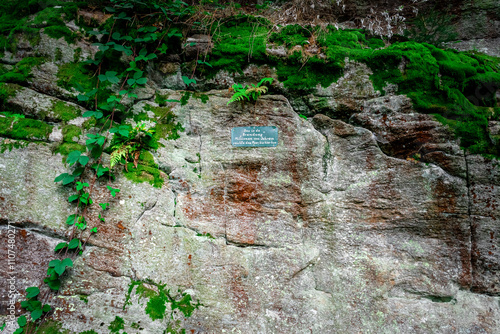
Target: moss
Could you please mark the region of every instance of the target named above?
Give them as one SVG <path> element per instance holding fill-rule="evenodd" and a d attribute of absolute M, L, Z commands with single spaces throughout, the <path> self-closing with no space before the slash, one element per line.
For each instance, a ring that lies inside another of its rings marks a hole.
<path fill-rule="evenodd" d="M 3 153 L 8 150 L 9 152 L 13 149 L 18 149 L 26 147 L 30 144 L 30 141 L 23 140 L 19 140 L 3 139 L 0 143 L 0 153 Z"/>
<path fill-rule="evenodd" d="M 111 333 L 118 333 L 119 331 L 124 329 L 124 320 L 120 317 L 116 316 L 114 320 L 112 321 L 108 327 Z"/>
<path fill-rule="evenodd" d="M 287 47 L 292 47 L 296 45 L 304 45 L 308 43 L 308 40 L 312 35 L 311 31 L 314 29 L 310 27 L 304 27 L 300 25 L 289 25 L 277 32 L 272 33 L 269 38 L 269 42 L 278 44 L 279 45 L 284 45 Z"/>
<path fill-rule="evenodd" d="M 60 66 L 57 74 L 56 75 L 58 79 L 57 84 L 60 87 L 70 90 L 74 87 L 80 86 L 86 91 L 90 91 L 96 87 L 97 79 L 92 77 L 91 73 L 85 65 L 81 63 L 67 63 Z"/>
<path fill-rule="evenodd" d="M 62 143 L 62 144 L 55 148 L 53 153 L 55 154 L 59 153 L 65 157 L 71 152 L 77 150 L 81 152 L 85 152 L 86 150 L 86 146 L 75 143 Z M 65 160 L 65 158 L 63 158 L 63 163 Z"/>
<path fill-rule="evenodd" d="M 144 158 L 144 153 L 150 153 L 142 150 L 137 167 L 136 169 L 133 163 L 127 163 L 127 167 L 128 171 L 124 170 L 124 174 L 126 178 L 134 182 L 141 183 L 146 182 L 150 183 L 154 187 L 161 188 L 164 182 L 164 178 L 162 177 L 161 172 L 158 168 L 156 164 L 152 163 L 146 158 Z"/>
<path fill-rule="evenodd" d="M 63 137 L 63 141 L 69 143 L 76 143 L 78 139 L 81 135 L 82 133 L 81 128 L 75 125 L 67 125 L 63 127 L 62 131 Z M 77 137 L 76 141 L 72 138 Z"/>
<path fill-rule="evenodd" d="M 81 54 L 82 54 L 82 50 L 79 46 L 78 48 L 76 48 L 74 52 L 73 59 L 74 63 L 76 63 L 80 62 Z"/>
<path fill-rule="evenodd" d="M 44 61 L 45 63 L 45 58 L 41 57 L 26 57 L 16 64 L 12 70 L 4 74 L 0 75 L 0 82 L 5 82 L 18 83 L 22 84 L 27 82 L 31 75 L 31 68 L 41 65 Z"/>
<path fill-rule="evenodd" d="M 213 36 L 216 42 L 209 61 L 212 67 L 209 71 L 210 75 L 214 75 L 218 70 L 225 70 L 232 73 L 242 73 L 242 70 L 249 61 L 262 63 L 267 60 L 266 53 L 266 42 L 270 24 L 266 20 L 248 16 L 245 16 L 237 18 L 222 25 Z"/>
<path fill-rule="evenodd" d="M 52 126 L 41 121 L 26 118 L 10 117 L 0 117 L 0 136 L 16 139 L 39 140 L 46 141 L 52 131 Z"/>
<path fill-rule="evenodd" d="M 61 101 L 58 101 L 52 104 L 52 112 L 56 118 L 61 120 L 64 121 L 68 121 L 80 116 L 81 116 L 81 110 L 74 106 Z"/>
<path fill-rule="evenodd" d="M 37 328 L 36 334 L 68 334 L 71 332 L 67 330 L 62 328 L 62 324 L 59 322 L 52 320 L 48 320 L 44 322 Z"/>
<path fill-rule="evenodd" d="M 156 119 L 155 131 L 150 141 L 149 139 L 148 145 L 154 149 L 158 148 L 160 139 L 174 140 L 180 138 L 179 132 L 185 131 L 180 123 L 176 121 L 176 116 L 173 112 L 170 107 L 157 107 L 149 105 L 145 105 L 145 110 L 152 111 L 157 118 Z M 139 121 L 147 116 L 142 113 L 134 116 L 134 120 Z"/>
<path fill-rule="evenodd" d="M 138 281 L 134 281 L 130 284 L 126 299 L 125 305 L 129 305 L 130 296 L 136 286 L 136 293 L 142 298 L 149 298 L 145 310 L 145 311 L 153 321 L 163 319 L 165 318 L 167 309 L 167 304 L 170 304 L 171 316 L 176 309 L 180 311 L 186 318 L 191 316 L 194 310 L 198 309 L 201 304 L 199 302 L 193 303 L 192 297 L 188 294 L 179 290 L 179 296 L 176 298 L 172 297 L 169 289 L 166 289 L 166 285 L 158 284 L 151 281 L 147 281 L 148 284 L 156 287 L 156 291 L 145 286 L 144 282 Z"/>
<path fill-rule="evenodd" d="M 70 29 L 65 26 L 49 26 L 44 29 L 44 32 L 50 37 L 55 39 L 64 38 L 67 43 L 70 44 L 74 43 L 76 39 L 77 35 L 70 30 Z"/>
<path fill-rule="evenodd" d="M 56 48 L 56 51 L 54 57 L 55 61 L 61 61 L 62 59 L 62 52 L 60 48 Z"/>

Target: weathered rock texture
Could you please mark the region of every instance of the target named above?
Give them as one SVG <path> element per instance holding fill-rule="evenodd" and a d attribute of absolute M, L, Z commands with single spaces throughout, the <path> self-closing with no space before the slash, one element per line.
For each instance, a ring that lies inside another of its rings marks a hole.
<path fill-rule="evenodd" d="M 387 87 L 385 97 L 372 87 L 369 67 L 347 60 L 343 76 L 335 83 L 305 96 L 294 96 L 278 83 L 272 88 L 283 95 L 264 96 L 254 104 L 227 104 L 231 94 L 226 89 L 236 82 L 255 83 L 264 77 L 278 77 L 274 68 L 250 65 L 239 75 L 218 74 L 210 80 L 200 81 L 193 87 L 208 94 L 208 102 L 192 97 L 185 106 L 176 105 L 172 110 L 184 129 L 178 140 L 162 140 L 164 146 L 152 154 L 166 177 L 163 187 L 157 189 L 146 183 L 134 183 L 118 172 L 113 187 L 122 189 L 115 199 L 109 196 L 105 182 L 98 181 L 93 201 L 111 203 L 104 225 L 91 240 L 64 280 L 61 293 L 49 302 L 56 307 L 53 317 L 65 329 L 76 333 L 88 330 L 109 334 L 108 326 L 118 316 L 124 319 L 125 333 L 162 333 L 173 320 L 191 333 L 500 333 L 500 208 L 500 162 L 464 153 L 451 131 L 432 116 L 416 113 L 410 99 Z M 82 108 L 74 104 L 76 94 L 56 85 L 58 66 L 90 56 L 97 50 L 87 43 L 70 44 L 45 38 L 35 47 L 20 45 L 15 54 L 5 53 L 1 62 L 14 64 L 24 57 L 39 54 L 49 57 L 49 61 L 33 69 L 25 88 L 16 87 L 5 102 L 10 110 L 51 123 L 53 130 L 47 141 L 3 151 L 0 155 L 0 322 L 5 319 L 7 294 L 8 224 L 15 228 L 15 286 L 22 296 L 26 287 L 41 286 L 55 245 L 70 238 L 65 219 L 75 210 L 66 200 L 73 191 L 53 181 L 56 176 L 69 170 L 55 150 L 63 139 L 63 126 L 77 125 L 84 134 L 94 129 L 83 128 Z M 148 300 L 132 292 L 127 301 L 128 288 L 138 281 L 165 285 L 176 296 L 178 289 L 202 304 L 189 319 L 179 315 L 152 320 L 145 310 Z M 155 106 L 155 94 L 178 100 L 186 86 L 182 79 L 180 59 L 174 57 L 148 68 L 149 86 L 137 92 L 141 101 L 133 109 L 137 113 L 147 104 Z M 276 126 L 279 130 L 279 145 L 274 148 L 234 148 L 229 140 L 232 126 Z M 211 47 L 211 41 L 197 35 L 205 51 Z M 486 29 L 488 35 L 475 37 L 498 38 L 497 30 Z M 490 122 L 491 134 L 498 136 L 498 122 Z M 61 60 L 54 59 L 53 45 L 61 49 Z M 482 1 L 491 5 L 484 10 L 490 13 L 499 3 Z M 85 136 L 76 136 L 73 141 L 85 144 Z M 185 50 L 196 56 L 197 48 Z M 487 26 L 498 25 L 493 19 Z"/>
<path fill-rule="evenodd" d="M 59 296 L 53 302 L 59 305 L 53 317 L 74 332 L 92 329 L 106 334 L 109 323 L 118 315 L 125 320 L 125 332 L 135 332 L 130 326 L 135 322 L 147 333 L 162 333 L 170 319 L 151 321 L 134 294 L 132 306 L 123 310 L 126 292 L 132 280 L 149 280 L 189 292 L 204 305 L 181 323 L 188 332 L 203 333 L 239 332 L 246 333 L 333 333 L 337 332 L 390 333 L 499 333 L 500 324 L 498 258 L 498 208 L 500 175 L 498 163 L 476 156 L 464 156 L 443 127 L 428 116 L 415 114 L 404 96 L 368 99 L 363 112 L 355 115 L 362 128 L 319 114 L 307 121 L 297 116 L 284 96 L 265 96 L 254 105 L 226 105 L 229 95 L 223 91 L 211 91 L 206 105 L 196 99 L 174 110 L 185 130 L 176 141 L 165 141 L 154 157 L 170 178 L 160 190 L 146 183 L 135 184 L 119 176 L 115 186 L 123 189 L 116 199 L 107 198 L 100 183 L 96 200 L 112 203 L 105 225 L 77 261 Z M 0 161 L 0 209 L 2 244 L 6 242 L 6 223 L 13 223 L 17 229 L 17 288 L 40 284 L 55 245 L 68 235 L 64 222 L 73 209 L 64 200 L 71 191 L 53 182 L 54 177 L 66 170 L 60 156 L 51 154 L 50 146 L 31 144 L 27 147 L 4 152 Z M 230 146 L 230 128 L 250 125 L 270 125 L 279 127 L 279 145 L 275 148 L 235 148 Z M 420 149 L 427 163 L 405 158 Z M 199 235 L 209 233 L 216 239 Z"/>

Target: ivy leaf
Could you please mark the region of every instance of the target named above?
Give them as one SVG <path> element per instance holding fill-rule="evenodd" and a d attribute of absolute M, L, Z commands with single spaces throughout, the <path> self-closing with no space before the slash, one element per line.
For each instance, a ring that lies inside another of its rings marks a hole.
<path fill-rule="evenodd" d="M 64 242 L 61 243 L 58 244 L 58 246 L 57 244 L 54 250 L 55 252 L 66 247 L 67 247 L 68 244 Z"/>
<path fill-rule="evenodd" d="M 105 222 L 105 220 L 101 215 L 99 212 L 99 217 L 100 221 Z"/>
<path fill-rule="evenodd" d="M 137 84 L 142 85 L 147 84 L 145 83 L 149 80 L 146 78 L 141 78 L 136 80 Z"/>
<path fill-rule="evenodd" d="M 80 247 L 80 240 L 77 238 L 75 238 L 71 240 L 68 246 L 69 249 L 73 249 L 79 247 Z"/>
<path fill-rule="evenodd" d="M 80 156 L 79 161 L 82 166 L 85 166 L 89 161 L 89 157 L 85 156 L 81 155 L 83 156 Z"/>
<path fill-rule="evenodd" d="M 75 222 L 77 216 L 78 216 L 77 214 L 73 214 L 69 216 L 66 221 L 66 224 L 71 225 L 73 225 Z"/>
<path fill-rule="evenodd" d="M 97 168 L 96 173 L 97 177 L 101 177 L 103 175 L 110 170 L 108 169 L 110 168 L 104 167 L 102 165 L 98 165 Z"/>
<path fill-rule="evenodd" d="M 84 117 L 96 117 L 94 118 L 99 119 L 103 117 L 103 113 L 98 111 L 87 111 L 81 116 Z"/>
<path fill-rule="evenodd" d="M 59 182 L 61 181 L 69 175 L 68 173 L 63 173 L 61 174 L 54 179 L 54 182 Z"/>
<path fill-rule="evenodd" d="M 75 180 L 75 176 L 73 175 L 68 175 L 63 179 L 62 184 L 65 185 L 66 185 L 73 182 Z"/>
<path fill-rule="evenodd" d="M 120 189 L 109 187 L 111 186 L 107 186 L 107 188 L 110 192 L 113 197 L 117 196 L 116 195 L 116 193 L 120 192 Z"/>
<path fill-rule="evenodd" d="M 40 292 L 39 288 L 37 287 L 28 287 L 26 290 L 27 293 L 26 298 L 29 299 L 37 296 Z"/>
<path fill-rule="evenodd" d="M 109 205 L 109 203 L 99 203 L 99 204 L 104 212 L 105 209 L 106 210 Z"/>
<path fill-rule="evenodd" d="M 115 11 L 116 10 L 112 7 L 110 7 L 106 6 L 105 9 L 107 11 L 111 13 L 114 13 Z"/>
<path fill-rule="evenodd" d="M 59 290 L 61 283 L 61 282 L 58 277 L 55 273 L 53 268 L 49 268 L 52 270 L 52 273 L 50 277 L 44 279 L 44 281 L 49 287 L 51 289 L 56 291 Z"/>
<path fill-rule="evenodd" d="M 13 333 L 14 334 L 20 334 L 24 332 L 24 329 L 20 327 L 21 328 L 17 328 Z"/>
<path fill-rule="evenodd" d="M 115 32 L 112 34 L 112 38 L 116 40 L 120 40 L 120 38 L 121 34 L 119 32 Z"/>
<path fill-rule="evenodd" d="M 43 313 L 42 309 L 37 309 L 31 312 L 31 317 L 32 321 L 36 321 L 37 320 L 41 317 Z"/>
<path fill-rule="evenodd" d="M 69 153 L 67 158 L 66 161 L 69 165 L 72 165 L 78 161 L 81 155 L 81 152 L 77 150 Z"/>
<path fill-rule="evenodd" d="M 162 46 L 157 50 L 159 50 L 161 54 L 166 54 L 168 47 L 165 43 L 162 43 Z"/>
<path fill-rule="evenodd" d="M 74 194 L 76 195 L 73 195 L 68 198 L 68 202 L 70 202 L 70 203 L 78 199 L 79 195 L 78 194 Z"/>
<path fill-rule="evenodd" d="M 26 325 L 27 321 L 26 316 L 23 315 L 18 318 L 17 322 L 20 327 L 24 327 Z"/>
<path fill-rule="evenodd" d="M 42 309 L 44 313 L 45 312 L 49 312 L 51 310 L 51 306 L 49 304 L 45 304 Z"/>
<path fill-rule="evenodd" d="M 63 260 L 54 260 L 49 263 L 49 267 L 50 266 L 54 267 L 55 272 L 60 276 L 61 275 L 64 273 L 67 267 L 73 267 L 73 263 L 71 259 L 70 258 L 66 258 Z"/>
<path fill-rule="evenodd" d="M 192 83 L 196 84 L 196 80 L 195 79 L 191 79 L 186 76 L 182 76 L 182 79 L 184 83 L 188 86 Z"/>
<path fill-rule="evenodd" d="M 141 78 L 144 72 L 142 71 L 136 71 L 138 72 L 134 73 L 133 78 L 137 80 L 137 79 Z"/>
<path fill-rule="evenodd" d="M 95 227 L 91 229 L 92 234 L 93 233 L 97 233 L 98 229 L 97 231 L 97 227 Z"/>

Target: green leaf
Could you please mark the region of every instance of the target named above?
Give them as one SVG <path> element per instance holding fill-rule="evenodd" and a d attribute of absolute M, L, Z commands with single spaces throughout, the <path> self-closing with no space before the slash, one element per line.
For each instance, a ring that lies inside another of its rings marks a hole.
<path fill-rule="evenodd" d="M 91 229 L 92 234 L 93 233 L 97 233 L 98 229 L 97 231 L 97 227 L 95 227 Z"/>
<path fill-rule="evenodd" d="M 72 165 L 78 161 L 81 155 L 81 152 L 77 150 L 69 153 L 67 158 L 66 161 L 68 164 Z"/>
<path fill-rule="evenodd" d="M 55 267 L 55 265 L 61 261 L 57 259 L 53 260 L 52 259 L 49 263 L 49 268 L 51 268 Z M 48 269 L 48 273 L 49 275 L 49 271 Z"/>
<path fill-rule="evenodd" d="M 195 79 L 191 79 L 186 76 L 182 76 L 182 79 L 184 83 L 188 86 L 192 83 L 196 84 L 196 80 Z"/>
<path fill-rule="evenodd" d="M 111 186 L 107 186 L 107 188 L 110 192 L 113 197 L 117 196 L 116 195 L 116 193 L 120 192 L 120 189 L 109 187 Z"/>
<path fill-rule="evenodd" d="M 87 111 L 81 116 L 84 117 L 96 117 L 94 118 L 99 119 L 103 117 L 103 113 L 98 111 Z"/>
<path fill-rule="evenodd" d="M 61 283 L 61 282 L 56 276 L 54 276 L 55 278 L 53 279 L 49 278 L 45 278 L 44 281 L 49 287 L 51 289 L 55 291 L 59 290 Z M 55 275 L 55 273 L 53 274 Z"/>
<path fill-rule="evenodd" d="M 198 59 L 198 63 L 201 64 L 206 65 L 210 67 L 212 67 L 212 65 L 207 62 L 206 62 L 199 60 Z"/>
<path fill-rule="evenodd" d="M 30 311 L 32 310 L 32 307 L 28 300 L 23 300 L 25 301 L 21 301 L 21 307 Z"/>
<path fill-rule="evenodd" d="M 51 306 L 49 304 L 45 304 L 42 309 L 44 313 L 45 312 L 49 312 L 51 310 Z"/>
<path fill-rule="evenodd" d="M 21 328 L 17 328 L 13 333 L 14 334 L 19 334 L 23 333 L 24 329 L 20 327 Z"/>
<path fill-rule="evenodd" d="M 66 247 L 67 247 L 68 244 L 64 242 L 61 242 L 63 243 L 59 243 L 58 246 L 57 244 L 54 250 L 55 251 L 57 251 Z"/>
<path fill-rule="evenodd" d="M 26 289 L 27 294 L 26 297 L 28 299 L 35 297 L 40 293 L 40 291 L 38 287 L 30 287 Z"/>
<path fill-rule="evenodd" d="M 145 83 L 149 80 L 146 78 L 141 78 L 136 80 L 137 84 L 142 85 L 147 84 Z"/>
<path fill-rule="evenodd" d="M 27 323 L 27 321 L 26 316 L 23 315 L 18 318 L 17 322 L 20 327 L 24 327 Z"/>
<path fill-rule="evenodd" d="M 32 321 L 36 321 L 37 320 L 41 317 L 43 313 L 42 309 L 37 309 L 31 312 L 31 317 Z"/>
<path fill-rule="evenodd" d="M 72 202 L 78 199 L 79 195 L 77 194 L 73 195 L 68 197 L 68 202 Z"/>
<path fill-rule="evenodd" d="M 75 176 L 71 175 L 67 175 L 63 180 L 62 184 L 65 185 L 66 185 L 73 182 L 75 180 Z"/>
<path fill-rule="evenodd" d="M 133 77 L 134 79 L 138 79 L 141 78 L 144 72 L 142 71 L 138 71 L 134 73 Z"/>
<path fill-rule="evenodd" d="M 127 84 L 131 86 L 136 82 L 136 80 L 131 78 L 127 80 Z"/>
<path fill-rule="evenodd" d="M 54 269 L 55 271 L 58 275 L 62 275 L 65 271 L 67 267 L 73 267 L 73 263 L 71 259 L 69 258 L 65 258 L 63 261 L 57 260 L 58 262 L 54 265 Z"/>
<path fill-rule="evenodd" d="M 73 214 L 69 216 L 66 221 L 66 224 L 71 225 L 73 225 L 74 224 L 76 219 L 78 216 L 77 214 Z"/>
<path fill-rule="evenodd" d="M 166 54 L 167 50 L 168 50 L 168 46 L 164 43 L 162 43 L 162 46 L 157 50 L 159 50 L 161 54 Z"/>
<path fill-rule="evenodd" d="M 112 38 L 117 40 L 121 40 L 120 39 L 121 34 L 118 32 L 116 32 L 112 34 Z"/>
<path fill-rule="evenodd" d="M 101 205 L 102 210 L 106 210 L 109 205 L 109 203 L 99 203 L 100 207 Z"/>
<path fill-rule="evenodd" d="M 0 327 L 0 331 L 3 331 L 5 329 L 6 325 L 6 323 L 3 323 Z"/>
<path fill-rule="evenodd" d="M 89 161 L 89 157 L 85 156 L 81 155 L 83 156 L 80 156 L 79 161 L 82 166 L 85 166 Z"/>
<path fill-rule="evenodd" d="M 74 249 L 80 246 L 80 240 L 77 238 L 75 238 L 71 240 L 68 246 L 69 249 Z"/>
<path fill-rule="evenodd" d="M 59 182 L 66 178 L 69 174 L 68 173 L 65 173 L 61 174 L 54 179 L 54 182 Z"/>

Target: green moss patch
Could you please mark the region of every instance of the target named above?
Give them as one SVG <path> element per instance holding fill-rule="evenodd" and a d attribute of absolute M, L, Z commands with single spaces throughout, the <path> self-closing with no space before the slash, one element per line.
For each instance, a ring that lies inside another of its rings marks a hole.
<path fill-rule="evenodd" d="M 199 72 L 206 73 L 208 77 L 219 71 L 240 72 L 250 63 L 271 65 L 277 69 L 278 78 L 292 94 L 302 94 L 312 92 L 318 84 L 325 87 L 337 81 L 343 75 L 345 58 L 365 64 L 374 72 L 370 77 L 375 88 L 385 94 L 384 89 L 388 84 L 396 85 L 399 94 L 407 94 L 412 100 L 415 107 L 419 112 L 437 115 L 437 119 L 452 128 L 461 142 L 462 147 L 473 153 L 500 156 L 500 145 L 492 142 L 488 132 L 488 119 L 492 119 L 496 105 L 495 91 L 500 88 L 500 58 L 492 57 L 474 52 L 460 52 L 453 50 L 443 50 L 429 44 L 411 41 L 399 42 L 386 46 L 383 40 L 376 38 L 369 38 L 363 30 L 340 30 L 334 27 L 316 28 L 289 25 L 276 32 L 270 33 L 270 27 L 263 21 L 249 17 L 240 17 L 222 25 L 220 31 L 214 35 L 215 46 L 210 60 L 214 70 L 203 68 Z M 287 58 L 278 58 L 264 54 L 266 42 L 282 45 L 289 49 Z M 308 41 L 315 41 L 320 49 L 320 53 L 308 54 Z"/>
<path fill-rule="evenodd" d="M 63 127 L 62 131 L 63 137 L 63 141 L 69 143 L 76 143 L 79 137 L 81 136 L 82 132 L 81 128 L 75 125 L 67 125 Z M 78 138 L 75 141 L 74 138 Z"/>
<path fill-rule="evenodd" d="M 158 165 L 154 163 L 153 157 L 151 153 L 143 150 L 140 155 L 137 167 L 138 168 L 134 167 L 134 163 L 127 163 L 127 167 L 128 171 L 124 169 L 124 174 L 126 178 L 134 182 L 140 183 L 147 182 L 153 186 L 157 188 L 161 188 L 164 182 L 161 171 L 158 169 Z"/>
<path fill-rule="evenodd" d="M 38 66 L 44 62 L 46 58 L 40 57 L 26 57 L 16 64 L 12 70 L 0 75 L 0 82 L 6 82 L 17 83 L 21 84 L 27 82 L 31 74 L 31 69 L 36 66 Z"/>
<path fill-rule="evenodd" d="M 81 110 L 78 108 L 72 105 L 66 103 L 62 101 L 58 101 L 52 104 L 52 113 L 55 117 L 57 119 L 64 121 L 68 121 L 80 116 L 81 116 Z"/>
<path fill-rule="evenodd" d="M 21 139 L 42 141 L 46 141 L 52 131 L 52 126 L 41 121 L 26 118 L 12 117 L 0 117 L 0 136 L 16 139 Z"/>
<path fill-rule="evenodd" d="M 167 305 L 170 304 L 170 317 L 171 319 L 175 310 L 179 310 L 186 318 L 191 316 L 193 312 L 201 306 L 200 302 L 194 303 L 190 294 L 180 291 L 177 297 L 172 296 L 169 289 L 166 289 L 166 285 L 158 284 L 150 281 L 146 282 L 138 281 L 132 281 L 129 287 L 124 308 L 130 304 L 130 297 L 135 287 L 135 293 L 139 295 L 141 299 L 148 299 L 145 310 L 152 320 L 159 320 L 164 319 L 167 314 Z M 146 284 L 152 287 L 151 288 L 147 287 Z"/>

